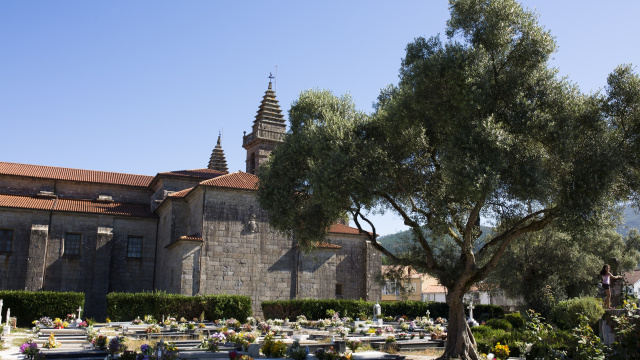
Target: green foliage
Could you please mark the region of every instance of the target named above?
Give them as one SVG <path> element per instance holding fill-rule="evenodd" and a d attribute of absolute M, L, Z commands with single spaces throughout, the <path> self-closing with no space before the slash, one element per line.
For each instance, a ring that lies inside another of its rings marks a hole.
<path fill-rule="evenodd" d="M 578 326 L 574 328 L 572 333 L 573 343 L 572 353 L 575 360 L 605 360 L 605 352 L 606 346 L 598 336 L 594 332 L 590 325 L 591 323 L 591 319 L 584 315 L 579 315 L 579 322 Z"/>
<path fill-rule="evenodd" d="M 505 315 L 505 319 L 510 323 L 511 323 L 512 327 L 516 329 L 520 329 L 524 328 L 525 322 L 525 320 L 520 313 L 510 313 Z"/>
<path fill-rule="evenodd" d="M 605 94 L 582 94 L 576 86 L 558 76 L 548 62 L 556 47 L 552 34 L 537 23 L 537 16 L 512 0 L 451 0 L 446 43 L 438 37 L 418 38 L 407 46 L 401 65 L 399 84 L 382 90 L 371 116 L 358 111 L 349 96 L 337 97 L 327 90 L 304 91 L 288 112 L 291 126 L 284 142 L 273 151 L 269 161 L 261 166 L 258 199 L 275 228 L 293 236 L 305 250 L 324 239 L 331 225 L 347 210 L 358 227 L 366 230 L 372 245 L 396 264 L 407 265 L 436 276 L 454 300 L 487 277 L 498 264 L 506 248 L 527 234 L 539 231 L 552 224 L 562 231 L 576 233 L 597 228 L 621 201 L 636 200 L 640 184 L 640 81 L 630 65 L 616 68 L 609 77 Z M 402 218 L 412 232 L 412 241 L 402 254 L 396 255 L 375 241 L 375 227 L 365 215 L 372 209 L 390 210 Z M 481 218 L 493 220 L 494 232 L 482 239 Z M 449 341 L 466 340 L 460 333 L 448 336 Z M 463 354 L 446 352 L 444 356 L 455 357 Z M 447 350 L 467 348 L 456 344 Z M 552 292 L 554 302 L 563 299 Z"/>
<path fill-rule="evenodd" d="M 490 327 L 494 329 L 501 329 L 506 331 L 510 331 L 514 327 L 513 326 L 508 320 L 504 319 L 490 319 L 485 322 L 485 325 Z"/>
<path fill-rule="evenodd" d="M 612 317 L 612 321 L 614 322 L 615 340 L 608 352 L 607 359 L 615 360 L 640 359 L 640 315 L 637 314 L 637 307 L 626 303 L 623 313 Z"/>
<path fill-rule="evenodd" d="M 479 304 L 474 306 L 474 318 L 478 321 L 482 322 L 483 321 L 488 321 L 492 319 L 499 319 L 505 317 L 504 309 L 500 306 L 488 304 Z"/>
<path fill-rule="evenodd" d="M 293 299 L 289 300 L 263 301 L 262 306 L 263 313 L 266 319 L 274 319 L 295 318 L 300 315 L 304 315 L 309 319 L 319 319 L 326 318 L 329 310 L 333 310 L 337 312 L 342 316 L 346 314 L 358 314 L 363 313 L 372 316 L 374 303 L 361 300 L 327 299 Z M 441 317 L 446 318 L 448 315 L 448 306 L 444 303 L 413 301 L 406 301 L 402 302 L 381 302 L 380 304 L 382 313 L 387 317 L 401 316 L 405 315 L 411 318 L 426 316 L 426 311 L 430 311 L 430 316 L 433 318 Z M 493 311 L 494 307 L 487 307 Z"/>
<path fill-rule="evenodd" d="M 108 317 L 113 321 L 128 321 L 142 315 L 151 315 L 155 318 L 160 319 L 164 316 L 171 315 L 177 318 L 183 317 L 187 319 L 199 318 L 203 311 L 206 318 L 211 319 L 234 318 L 244 322 L 252 313 L 251 299 L 247 296 L 233 295 L 204 295 L 190 296 L 175 294 L 168 294 L 164 292 L 150 292 L 148 293 L 108 293 L 107 298 L 107 309 Z"/>
<path fill-rule="evenodd" d="M 41 291 L 36 292 L 16 290 L 4 290 L 0 292 L 0 299 L 3 299 L 4 308 L 11 308 L 11 315 L 17 318 L 17 326 L 25 327 L 31 325 L 32 321 L 45 316 L 52 318 L 65 318 L 67 314 L 75 313 L 79 306 L 84 307 L 84 293 L 70 292 L 63 292 Z"/>
<path fill-rule="evenodd" d="M 575 298 L 559 302 L 553 309 L 553 321 L 560 329 L 569 330 L 578 327 L 581 323 L 584 315 L 588 321 L 588 324 L 594 324 L 601 318 L 604 313 L 604 310 L 597 299 L 589 297 L 585 297 L 581 298 Z"/>
<path fill-rule="evenodd" d="M 496 283 L 511 297 L 522 297 L 529 308 L 536 310 L 546 316 L 550 316 L 551 310 L 557 302 L 569 298 L 584 296 L 595 296 L 597 289 L 592 283 L 599 281 L 599 272 L 603 264 L 614 258 L 620 260 L 620 271 L 633 269 L 640 260 L 639 252 L 634 247 L 637 231 L 632 231 L 624 238 L 614 231 L 618 223 L 616 214 L 612 213 L 610 221 L 601 220 L 601 228 L 584 232 L 569 233 L 561 231 L 555 226 L 548 227 L 539 233 L 525 235 L 522 242 L 512 244 L 505 254 L 501 262 L 492 275 L 490 281 Z"/>

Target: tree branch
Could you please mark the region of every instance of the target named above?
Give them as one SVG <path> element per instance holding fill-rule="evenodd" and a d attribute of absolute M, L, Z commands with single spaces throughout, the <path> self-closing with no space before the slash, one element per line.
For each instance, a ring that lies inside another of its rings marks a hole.
<path fill-rule="evenodd" d="M 413 229 L 419 243 L 424 250 L 427 258 L 427 268 L 431 271 L 435 273 L 440 277 L 440 274 L 444 274 L 442 268 L 438 264 L 433 253 L 433 251 L 428 243 L 425 238 L 421 228 L 419 224 L 409 217 L 407 213 L 402 209 L 398 203 L 387 194 L 381 194 L 382 197 L 388 201 L 390 205 L 394 208 L 403 219 L 405 224 Z"/>

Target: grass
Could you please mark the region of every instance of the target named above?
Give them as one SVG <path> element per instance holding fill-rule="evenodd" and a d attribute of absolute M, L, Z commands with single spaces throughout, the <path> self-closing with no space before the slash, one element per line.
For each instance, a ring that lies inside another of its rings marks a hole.
<path fill-rule="evenodd" d="M 403 350 L 402 355 L 411 356 L 411 355 L 416 356 L 440 356 L 444 353 L 444 349 L 442 348 L 428 348 L 424 350 L 414 351 L 404 351 Z"/>
<path fill-rule="evenodd" d="M 19 347 L 26 342 L 32 338 L 29 337 L 19 337 L 11 339 L 11 346 L 18 347 Z"/>

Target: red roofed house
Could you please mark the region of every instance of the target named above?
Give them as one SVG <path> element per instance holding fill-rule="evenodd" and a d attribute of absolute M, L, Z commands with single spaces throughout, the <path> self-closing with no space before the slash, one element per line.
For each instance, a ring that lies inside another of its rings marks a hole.
<path fill-rule="evenodd" d="M 252 132 L 243 136 L 243 146 L 247 151 L 246 172 L 229 173 L 219 137 L 207 167 L 203 169 L 162 172 L 154 176 L 148 176 L 0 162 L 0 289 L 75 291 L 85 292 L 86 316 L 102 318 L 106 315 L 106 294 L 110 292 L 136 292 L 156 289 L 179 294 L 243 294 L 252 297 L 254 314 L 262 314 L 260 303 L 265 300 L 300 298 L 342 298 L 375 300 L 381 290 L 374 277 L 381 269 L 381 256 L 356 229 L 340 224 L 333 225 L 326 242 L 318 244 L 317 250 L 309 254 L 300 253 L 292 239 L 275 232 L 269 225 L 267 215 L 256 200 L 257 172 L 275 146 L 284 140 L 286 125 L 270 83 L 254 120 Z"/>

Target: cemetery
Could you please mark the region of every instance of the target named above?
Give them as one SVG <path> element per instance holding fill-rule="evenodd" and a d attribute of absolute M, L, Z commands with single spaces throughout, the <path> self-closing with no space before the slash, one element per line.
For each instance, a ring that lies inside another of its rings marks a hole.
<path fill-rule="evenodd" d="M 441 316 L 446 309 L 433 303 L 410 302 L 374 304 L 362 301 L 314 300 L 291 300 L 266 303 L 263 308 L 267 317 L 264 321 L 258 317 L 207 319 L 204 311 L 199 317 L 189 318 L 168 314 L 160 316 L 140 315 L 128 321 L 112 321 L 98 322 L 83 317 L 83 307 L 79 307 L 62 318 L 43 316 L 33 321 L 31 328 L 15 329 L 19 319 L 12 315 L 10 308 L 0 309 L 4 316 L 2 338 L 5 344 L 20 342 L 19 359 L 215 359 L 246 360 L 265 358 L 283 359 L 352 360 L 402 360 L 409 354 L 432 354 L 431 359 L 441 353 L 447 341 L 447 319 Z M 586 355 L 600 351 L 621 354 L 620 344 L 631 345 L 630 351 L 637 351 L 639 313 L 636 304 L 623 301 L 618 309 L 605 311 L 598 305 L 595 315 L 586 311 L 575 319 L 577 323 L 563 324 L 559 322 L 551 324 L 534 312 L 505 314 L 497 309 L 469 302 L 466 307 L 467 321 L 476 339 L 479 352 L 484 359 L 587 359 Z M 281 319 L 267 316 L 286 310 L 294 312 L 304 306 L 317 308 L 316 313 L 324 311 L 325 316 L 313 318 L 302 315 Z M 566 305 L 561 311 L 570 312 L 580 308 L 585 309 L 598 302 L 593 298 L 584 301 Z M 326 308 L 327 304 L 332 304 L 346 313 L 363 310 L 353 317 L 341 315 L 339 311 Z M 385 316 L 395 309 L 412 311 L 409 315 Z M 425 311 L 417 317 L 415 311 Z"/>

